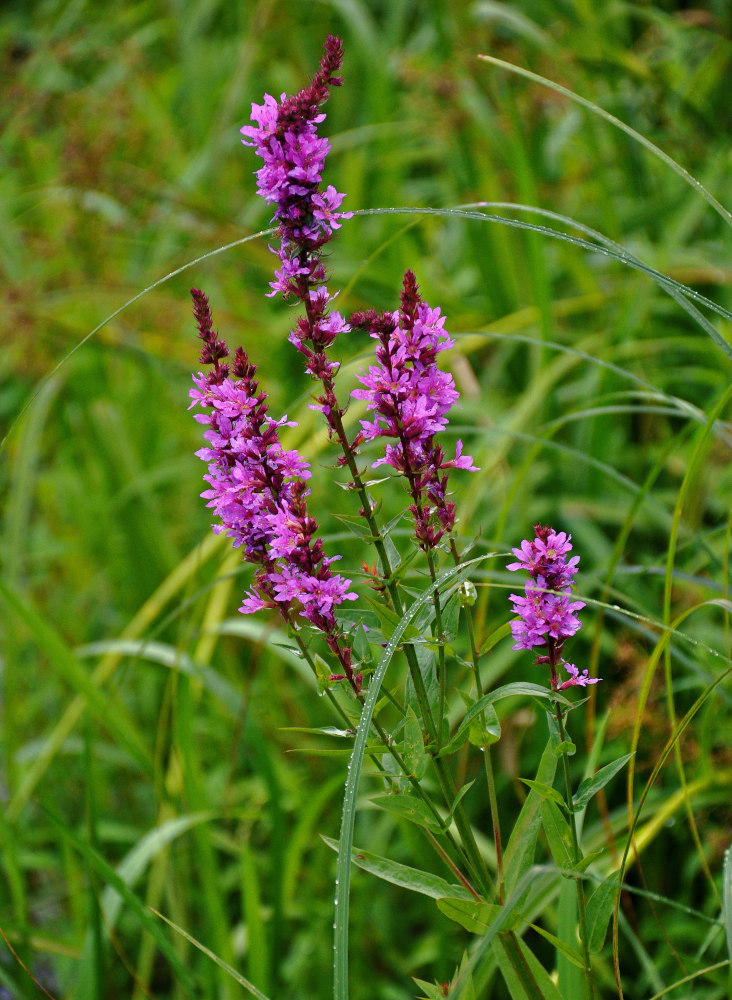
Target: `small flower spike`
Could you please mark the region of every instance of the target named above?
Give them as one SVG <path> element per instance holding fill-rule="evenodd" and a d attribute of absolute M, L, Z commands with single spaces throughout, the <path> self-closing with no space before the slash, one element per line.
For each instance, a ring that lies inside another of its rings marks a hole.
<path fill-rule="evenodd" d="M 476 471 L 471 456 L 462 454 L 462 441 L 457 441 L 455 457 L 448 459 L 434 437 L 448 425 L 448 412 L 459 397 L 452 375 L 441 370 L 436 363 L 437 354 L 453 346 L 454 342 L 444 329 L 445 319 L 438 308 L 431 308 L 421 300 L 415 276 L 409 271 L 405 273 L 400 311 L 378 315 L 374 311 L 352 314 L 351 326 L 365 328 L 376 341 L 376 364 L 357 376 L 362 387 L 350 393 L 355 398 L 364 400 L 374 419 L 361 421 L 361 430 L 356 443 L 388 438 L 384 454 L 373 465 L 389 464 L 407 478 L 413 503 L 410 510 L 415 519 L 417 541 L 423 549 L 434 548 L 445 533 L 451 531 L 455 522 L 455 508 L 447 493 L 448 470 L 454 468 Z"/>
<path fill-rule="evenodd" d="M 597 683 L 601 678 L 589 678 L 587 669 L 580 673 L 576 665 L 567 663 L 560 655 L 565 641 L 575 635 L 583 625 L 575 613 L 585 607 L 585 603 L 571 598 L 571 587 L 578 568 L 579 556 L 574 556 L 567 560 L 568 553 L 572 550 L 571 537 L 564 532 L 556 533 L 552 528 L 536 525 L 534 539 L 522 541 L 521 546 L 512 550 L 517 560 L 506 565 L 510 571 L 526 571 L 529 575 L 523 595 L 510 594 L 510 598 L 516 618 L 510 623 L 514 641 L 514 649 L 547 648 L 547 654 L 537 656 L 536 663 L 550 665 L 552 686 L 554 690 Z M 555 668 L 561 663 L 571 676 L 561 683 Z"/>

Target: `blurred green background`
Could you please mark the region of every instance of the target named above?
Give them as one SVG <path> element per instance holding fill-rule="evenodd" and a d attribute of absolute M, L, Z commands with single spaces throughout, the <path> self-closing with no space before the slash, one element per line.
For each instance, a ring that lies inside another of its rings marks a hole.
<path fill-rule="evenodd" d="M 334 458 L 307 405 L 311 388 L 287 339 L 293 308 L 265 297 L 275 260 L 262 237 L 228 249 L 130 299 L 191 260 L 268 227 L 269 211 L 255 195 L 255 155 L 239 143 L 252 101 L 303 87 L 317 67 L 326 33 L 343 36 L 345 81 L 326 107 L 332 147 L 325 180 L 348 194 L 343 208 L 452 207 L 480 201 L 537 206 L 594 228 L 660 271 L 731 309 L 731 229 L 697 192 L 629 136 L 557 92 L 476 58 L 483 52 L 544 75 L 603 107 L 663 149 L 729 206 L 731 6 L 724 0 L 703 4 L 528 0 L 515 3 L 413 0 L 89 2 L 6 2 L 0 15 L 0 265 L 4 298 L 0 386 L 3 592 L 0 908 L 0 996 L 37 997 L 38 988 L 19 962 L 58 997 L 236 996 L 243 990 L 174 932 L 111 895 L 100 859 L 117 868 L 139 900 L 160 909 L 276 999 L 330 995 L 333 854 L 317 835 L 337 836 L 345 759 L 330 742 L 284 729 L 333 722 L 301 665 L 278 648 L 277 623 L 235 615 L 249 572 L 209 531 L 201 491 L 200 430 L 185 409 L 197 348 L 187 289 L 204 287 L 222 335 L 251 352 L 275 412 L 300 421 L 289 437 L 315 465 L 312 505 L 352 574 L 363 557 L 328 514 L 349 512 L 347 495 L 332 489 Z M 412 267 L 430 304 L 441 306 L 459 343 L 448 359 L 463 399 L 453 423 L 483 471 L 453 476 L 463 535 L 505 552 L 542 520 L 572 532 L 583 563 L 579 590 L 658 622 L 728 593 L 730 525 L 730 357 L 647 276 L 575 245 L 490 222 L 396 214 L 355 216 L 329 248 L 330 288 L 342 289 L 338 309 L 396 308 L 402 271 Z M 713 886 L 730 835 L 729 683 L 707 704 L 679 750 L 694 792 L 674 800 L 682 778 L 669 768 L 651 806 L 665 816 L 644 847 L 642 884 L 695 910 L 659 910 L 637 897 L 624 908 L 621 970 L 630 1000 L 648 997 L 719 954 L 723 939 L 703 922 L 720 914 Z M 471 938 L 424 900 L 356 872 L 353 893 L 352 996 L 392 1000 L 416 995 L 411 978 L 449 980 Z M 593 693 L 585 739 L 593 746 L 600 730 L 616 753 L 626 752 L 644 669 L 660 632 L 649 623 L 590 608 L 573 657 L 606 679 Z M 675 641 L 665 680 L 653 680 L 636 765 L 644 781 L 670 731 L 669 712 L 683 712 L 724 666 L 730 639 L 723 609 L 710 606 L 691 615 L 682 628 L 705 646 Z M 504 718 L 499 795 L 509 826 L 544 741 L 525 703 Z M 434 865 L 414 829 L 363 803 L 355 843 L 411 864 Z M 485 635 L 508 619 L 502 560 L 482 575 L 479 617 Z M 624 791 L 618 779 L 611 800 L 588 820 L 588 839 L 622 838 Z M 512 653 L 505 641 L 492 653 L 486 680 L 535 675 L 527 654 Z M 369 345 L 355 337 L 342 345 L 344 399 Z M 724 971 L 701 979 L 694 997 L 724 1000 Z M 493 211 L 579 235 L 575 228 L 507 208 Z M 466 799 L 477 826 L 488 831 L 483 791 Z M 615 996 L 608 947 L 600 959 L 604 996 Z M 479 994 L 502 1000 L 505 988 L 486 970 Z M 722 338 L 730 343 L 730 323 L 706 311 Z M 403 502 L 398 488 L 384 491 L 387 512 Z M 469 781 L 480 763 L 465 755 L 460 776 Z M 684 801 L 704 836 L 685 819 Z"/>

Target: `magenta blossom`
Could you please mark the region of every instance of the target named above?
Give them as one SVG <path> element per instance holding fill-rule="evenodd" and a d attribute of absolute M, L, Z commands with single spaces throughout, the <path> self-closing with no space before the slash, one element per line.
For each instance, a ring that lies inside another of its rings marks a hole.
<path fill-rule="evenodd" d="M 546 648 L 546 655 L 537 655 L 537 663 L 550 665 L 552 686 L 554 690 L 597 683 L 600 678 L 590 679 L 586 670 L 581 673 L 575 665 L 566 663 L 561 654 L 564 642 L 576 634 L 583 625 L 575 613 L 585 606 L 584 602 L 571 599 L 572 579 L 577 572 L 579 556 L 567 560 L 568 553 L 572 550 L 571 537 L 564 532 L 556 533 L 552 528 L 536 525 L 534 539 L 522 541 L 521 546 L 512 550 L 517 559 L 506 567 L 512 571 L 524 570 L 531 575 L 525 586 L 524 595 L 511 594 L 510 598 L 516 618 L 510 623 L 515 649 Z M 570 674 L 568 681 L 560 682 L 556 669 L 561 662 Z"/>
<path fill-rule="evenodd" d="M 322 173 L 330 145 L 328 139 L 318 136 L 318 127 L 327 116 L 318 109 L 328 99 L 330 86 L 341 86 L 342 80 L 336 76 L 343 59 L 341 40 L 328 35 L 320 68 L 309 86 L 292 97 L 282 94 L 279 102 L 266 93 L 263 105 L 252 104 L 251 120 L 257 125 L 242 127 L 243 143 L 254 148 L 264 164 L 257 172 L 258 192 L 268 204 L 274 204 L 274 220 L 277 224 L 280 247 L 274 251 L 280 258 L 280 268 L 275 274 L 271 295 L 279 292 L 286 296 L 292 293 L 302 297 L 302 290 L 325 282 L 325 273 L 320 250 L 350 214 L 338 212 L 344 196 L 331 185 L 321 190 Z"/>
<path fill-rule="evenodd" d="M 309 466 L 296 451 L 283 449 L 278 436 L 279 427 L 294 425 L 285 416 L 278 421 L 267 415 L 266 397 L 254 379 L 256 371 L 241 348 L 237 350 L 230 377 L 228 365 L 219 364 L 229 351 L 214 333 L 208 300 L 200 290 L 193 289 L 194 309 L 203 345 L 201 362 L 215 365 L 212 371 L 192 377 L 196 388 L 190 389 L 191 406 L 199 405 L 205 412 L 194 415 L 197 421 L 208 426 L 203 436 L 209 444 L 196 454 L 209 464 L 204 478 L 210 487 L 202 494 L 219 519 L 212 530 L 229 534 L 235 547 L 243 546 L 245 560 L 258 565 L 253 586 L 239 609 L 244 614 L 275 607 L 289 623 L 297 614 L 315 626 L 322 634 L 357 692 L 360 687 L 360 675 L 353 675 L 350 649 L 344 643 L 333 611 L 345 601 L 358 599 L 350 589 L 351 580 L 332 573 L 329 566 L 340 557 L 326 557 L 321 540 L 316 535 L 318 526 L 307 510 Z"/>
<path fill-rule="evenodd" d="M 362 387 L 352 391 L 352 397 L 363 400 L 374 418 L 362 420 L 356 443 L 387 438 L 384 454 L 373 465 L 389 464 L 407 478 L 413 502 L 410 510 L 415 519 L 417 541 L 423 549 L 434 548 L 445 533 L 452 530 L 455 520 L 455 509 L 447 494 L 447 470 L 455 468 L 477 471 L 471 456 L 463 454 L 462 442 L 458 440 L 454 458 L 448 458 L 435 440 L 436 435 L 447 427 L 449 410 L 459 397 L 452 375 L 439 369 L 436 359 L 439 353 L 453 346 L 454 342 L 444 330 L 445 319 L 439 309 L 431 308 L 420 299 L 416 279 L 412 271 L 406 271 L 400 311 L 379 315 L 371 310 L 351 316 L 351 326 L 368 329 L 371 337 L 377 341 L 376 364 L 356 376 Z"/>

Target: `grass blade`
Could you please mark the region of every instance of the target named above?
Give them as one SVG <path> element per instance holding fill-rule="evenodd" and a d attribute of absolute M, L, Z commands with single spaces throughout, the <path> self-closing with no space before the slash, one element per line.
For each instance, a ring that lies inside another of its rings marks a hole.
<path fill-rule="evenodd" d="M 236 970 L 223 960 L 185 930 L 158 911 L 151 907 L 151 912 L 166 923 L 186 940 L 204 954 L 255 997 L 259 1000 L 270 1000 L 267 996 Z"/>
<path fill-rule="evenodd" d="M 640 144 L 669 167 L 704 198 L 717 213 L 732 227 L 732 214 L 695 178 L 671 157 L 644 136 L 593 102 L 558 84 L 538 74 L 519 66 L 489 55 L 479 54 L 478 59 L 495 65 L 550 88 L 589 110 L 624 132 L 632 139 Z"/>

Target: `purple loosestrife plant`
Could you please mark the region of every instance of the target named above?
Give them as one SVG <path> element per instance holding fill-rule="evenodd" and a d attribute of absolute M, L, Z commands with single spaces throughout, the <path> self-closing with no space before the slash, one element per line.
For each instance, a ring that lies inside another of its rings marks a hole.
<path fill-rule="evenodd" d="M 301 298 L 309 288 L 322 284 L 326 277 L 320 251 L 340 225 L 340 219 L 351 216 L 337 211 L 344 197 L 330 184 L 324 192 L 320 190 L 323 166 L 330 147 L 329 141 L 317 135 L 317 127 L 327 116 L 317 109 L 328 99 L 330 87 L 342 85 L 342 79 L 336 76 L 343 59 L 341 40 L 331 35 L 327 37 L 321 67 L 309 86 L 289 99 L 283 92 L 280 103 L 267 93 L 262 105 L 252 104 L 251 119 L 257 126 L 244 126 L 241 130 L 246 145 L 252 146 L 265 163 L 257 173 L 258 193 L 269 203 L 275 205 L 274 220 L 279 228 L 280 248 L 273 251 L 280 257 L 281 267 L 276 273 L 271 293 L 293 294 Z"/>
<path fill-rule="evenodd" d="M 357 599 L 357 594 L 349 590 L 351 581 L 331 572 L 330 565 L 341 556 L 326 556 L 317 532 L 317 523 L 307 510 L 309 467 L 297 452 L 284 450 L 279 440 L 278 428 L 295 425 L 285 417 L 278 421 L 267 415 L 266 394 L 257 390 L 256 370 L 241 347 L 237 349 L 231 371 L 221 360 L 230 354 L 224 341 L 217 339 L 207 298 L 202 291 L 193 288 L 194 313 L 203 345 L 200 362 L 214 365 L 211 371 L 194 376 L 195 388 L 190 390 L 191 406 L 199 405 L 204 411 L 194 418 L 208 427 L 203 435 L 210 444 L 196 454 L 209 465 L 204 477 L 210 488 L 202 494 L 221 522 L 212 530 L 232 537 L 234 547 L 244 546 L 244 558 L 258 566 L 253 586 L 239 610 L 246 613 L 275 607 L 290 625 L 296 615 L 308 620 L 323 636 L 355 691 L 359 692 L 362 678 L 352 670 L 350 649 L 344 641 L 333 610 L 345 601 Z"/>
<path fill-rule="evenodd" d="M 314 404 L 343 451 L 338 463 L 347 468 L 369 529 L 354 532 L 375 546 L 380 568 L 363 566 L 380 599 L 393 610 L 371 626 L 370 639 L 354 631 L 356 647 L 366 663 L 373 662 L 373 645 L 384 645 L 368 694 L 361 691 L 363 679 L 336 613 L 343 602 L 357 599 L 350 580 L 331 571 L 338 556 L 327 556 L 307 506 L 309 465 L 296 451 L 283 449 L 278 431 L 292 422 L 268 416 L 266 395 L 255 380 L 256 370 L 241 347 L 229 366 L 227 345 L 215 333 L 208 301 L 201 291 L 193 289 L 194 312 L 203 346 L 199 360 L 212 369 L 195 377 L 191 396 L 208 445 L 197 454 L 208 463 L 206 501 L 219 520 L 213 531 L 227 533 L 257 570 L 240 612 L 275 609 L 293 630 L 302 653 L 321 674 L 300 634 L 304 626 L 323 637 L 341 672 L 328 676 L 330 681 L 348 680 L 361 708 L 346 788 L 339 854 L 340 890 L 346 900 L 358 779 L 364 754 L 370 754 L 392 791 L 411 790 L 430 815 L 423 826 L 431 844 L 476 903 L 505 899 L 501 827 L 490 749 L 501 732 L 493 701 L 525 692 L 525 685 L 510 685 L 484 695 L 480 673 L 481 644 L 468 599 L 459 603 L 467 627 L 476 692 L 469 730 L 465 720 L 452 737 L 448 717 L 448 672 L 452 624 L 443 627 L 445 583 L 465 575 L 452 533 L 457 515 L 447 487 L 450 469 L 477 470 L 459 439 L 451 458 L 437 441 L 459 396 L 452 375 L 438 367 L 438 354 L 454 346 L 440 311 L 422 300 L 413 271 L 405 272 L 399 310 L 381 313 L 366 309 L 346 319 L 331 308 L 336 296 L 328 290 L 322 251 L 348 214 L 339 211 L 344 196 L 331 187 L 320 188 L 329 142 L 317 134 L 331 86 L 340 86 L 341 42 L 329 35 L 320 69 L 309 85 L 293 97 L 265 95 L 262 105 L 252 104 L 251 124 L 240 131 L 264 164 L 257 172 L 258 192 L 274 209 L 279 264 L 269 294 L 296 299 L 304 307 L 288 338 L 304 358 L 306 372 L 321 384 Z M 537 525 L 534 540 L 522 542 L 508 568 L 529 573 L 523 595 L 510 595 L 517 620 L 511 623 L 515 649 L 537 649 L 536 663 L 550 666 L 552 690 L 540 692 L 554 704 L 549 729 L 563 758 L 566 810 L 561 813 L 552 799 L 541 804 L 548 835 L 571 836 L 573 865 L 579 873 L 582 860 L 573 805 L 561 689 L 598 683 L 562 657 L 564 645 L 582 626 L 576 614 L 585 605 L 571 596 L 578 562 L 567 535 Z M 430 570 L 430 587 L 407 610 L 399 581 L 405 562 L 377 521 L 377 509 L 356 462 L 360 447 L 384 438 L 385 448 L 372 465 L 388 465 L 407 482 L 416 541 Z M 463 747 L 467 739 L 481 746 L 496 850 L 496 883 L 463 804 L 469 785 L 458 790 L 448 757 Z M 357 375 L 359 386 L 350 394 L 365 403 L 367 414 L 354 438 L 348 439 L 334 385 L 340 364 L 329 356 L 337 338 L 354 330 L 366 330 L 375 342 L 375 362 Z M 499 939 L 513 973 L 532 997 L 536 980 L 514 931 L 504 930 Z M 378 703 L 386 669 L 397 650 L 406 657 L 411 684 L 406 705 L 391 691 Z M 582 957 L 590 997 L 594 997 L 581 880 L 576 878 Z M 416 656 L 425 638 L 404 633 L 430 598 L 435 609 L 420 627 L 433 633 L 425 656 Z M 345 997 L 347 946 L 336 922 L 337 996 Z M 458 568 L 437 574 L 437 550 L 446 539 Z M 388 734 L 378 716 L 386 703 L 400 715 L 395 729 Z M 421 783 L 429 765 L 437 781 L 442 809 Z M 330 701 L 350 728 L 354 721 L 328 689 Z M 441 815 L 445 808 L 455 824 L 457 837 Z M 366 743 L 368 733 L 377 735 L 378 747 Z M 557 676 L 560 664 L 569 672 L 567 681 Z"/>
<path fill-rule="evenodd" d="M 561 657 L 565 641 L 574 635 L 583 625 L 575 613 L 585 606 L 582 601 L 572 600 L 571 593 L 573 578 L 578 569 L 579 557 L 574 556 L 567 560 L 568 553 L 572 550 L 571 537 L 564 532 L 556 533 L 552 528 L 536 525 L 534 539 L 522 541 L 521 546 L 512 550 L 517 559 L 506 567 L 512 571 L 522 570 L 530 573 L 523 596 L 510 594 L 514 612 L 520 617 L 510 623 L 515 643 L 513 649 L 547 648 L 546 654 L 537 655 L 536 663 L 549 665 L 551 673 L 551 685 L 553 690 L 598 683 L 599 678 L 590 678 L 587 670 L 580 672 L 574 664 L 568 663 Z M 560 662 L 571 676 L 562 683 L 556 671 Z"/>

